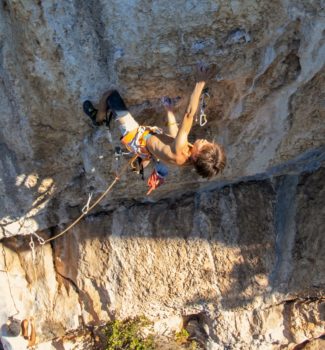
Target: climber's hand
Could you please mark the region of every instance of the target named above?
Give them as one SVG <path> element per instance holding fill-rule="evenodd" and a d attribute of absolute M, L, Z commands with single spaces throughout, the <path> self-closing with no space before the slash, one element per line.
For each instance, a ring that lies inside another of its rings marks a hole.
<path fill-rule="evenodd" d="M 170 97 L 166 96 L 164 96 L 161 100 L 162 103 L 164 107 L 167 112 L 169 111 L 173 111 L 173 106 L 172 99 Z"/>
<path fill-rule="evenodd" d="M 216 66 L 214 65 L 208 65 L 202 62 L 198 62 L 196 68 L 196 81 L 199 82 L 206 82 L 212 78 L 216 73 Z"/>
<path fill-rule="evenodd" d="M 164 96 L 161 100 L 162 103 L 164 107 L 167 112 L 169 111 L 173 112 L 176 106 L 177 107 L 178 105 L 179 100 L 180 102 L 181 97 L 178 96 L 174 98 L 171 98 L 167 96 Z"/>

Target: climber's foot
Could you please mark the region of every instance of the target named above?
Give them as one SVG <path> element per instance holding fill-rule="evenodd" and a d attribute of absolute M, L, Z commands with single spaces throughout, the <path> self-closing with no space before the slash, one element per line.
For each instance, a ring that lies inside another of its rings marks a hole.
<path fill-rule="evenodd" d="M 89 100 L 85 100 L 83 104 L 83 110 L 87 116 L 89 116 L 94 126 L 98 126 L 102 124 L 103 123 L 100 123 L 96 122 L 96 118 L 98 110 L 94 108 L 93 104 Z"/>

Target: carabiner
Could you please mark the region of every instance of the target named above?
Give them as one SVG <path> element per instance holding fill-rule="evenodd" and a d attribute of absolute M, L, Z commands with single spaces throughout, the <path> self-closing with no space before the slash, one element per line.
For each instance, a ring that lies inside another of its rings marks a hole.
<path fill-rule="evenodd" d="M 203 112 L 201 112 L 200 115 L 200 121 L 199 123 L 201 127 L 205 125 L 207 122 L 207 117 L 205 113 Z"/>

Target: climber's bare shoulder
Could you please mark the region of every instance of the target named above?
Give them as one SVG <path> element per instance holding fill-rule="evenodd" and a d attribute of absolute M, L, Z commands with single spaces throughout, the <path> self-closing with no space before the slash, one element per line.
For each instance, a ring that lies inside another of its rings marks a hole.
<path fill-rule="evenodd" d="M 155 158 L 159 159 L 164 162 L 171 165 L 183 166 L 187 165 L 188 162 L 187 143 L 184 143 L 184 151 L 181 147 L 176 152 L 176 143 L 174 138 L 165 134 L 155 134 L 148 140 L 147 145 L 149 152 L 155 156 Z"/>

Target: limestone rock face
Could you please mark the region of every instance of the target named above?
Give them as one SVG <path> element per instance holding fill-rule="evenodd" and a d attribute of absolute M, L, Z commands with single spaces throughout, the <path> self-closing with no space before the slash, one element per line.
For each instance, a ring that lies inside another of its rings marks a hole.
<path fill-rule="evenodd" d="M 193 70 L 198 59 L 217 66 L 218 72 L 208 84 L 211 97 L 207 108 L 208 122 L 204 127 L 194 126 L 191 138 L 215 139 L 224 145 L 228 156 L 228 166 L 221 178 L 228 179 L 263 172 L 269 167 L 291 159 L 301 153 L 324 143 L 324 55 L 324 1 L 197 1 L 179 0 L 173 3 L 141 0 L 100 2 L 92 1 L 55 3 L 12 0 L 2 0 L 0 13 L 1 141 L 1 235 L 26 234 L 68 221 L 75 207 L 86 201 L 89 192 L 101 193 L 113 178 L 114 149 L 120 140 L 115 124 L 111 135 L 105 128 L 94 128 L 82 112 L 82 103 L 87 97 L 96 102 L 105 89 L 114 87 L 120 90 L 132 112 L 141 124 L 163 126 L 165 118 L 160 99 L 163 95 L 180 96 L 181 100 L 177 113 L 180 120 L 195 82 Z M 111 207 L 126 199 L 145 201 L 145 185 L 134 175 L 129 174 L 101 205 Z M 168 184 L 155 193 L 154 200 L 170 196 L 170 192 L 199 185 L 202 181 L 193 171 L 172 168 Z"/>
<path fill-rule="evenodd" d="M 325 153 L 325 4 L 323 0 L 273 1 L 203 0 L 150 1 L 146 0 L 77 1 L 40 1 L 0 0 L 0 284 L 0 329 L 10 315 L 22 319 L 34 316 L 38 340 L 45 349 L 94 348 L 93 329 L 109 320 L 144 315 L 153 321 L 156 333 L 164 336 L 178 330 L 190 320 L 200 326 L 203 346 L 209 349 L 267 349 L 292 348 L 310 338 L 309 344 L 321 344 L 325 315 L 324 307 Z M 108 196 L 81 222 L 63 237 L 41 247 L 37 237 L 48 238 L 58 233 L 79 215 L 91 191 L 95 197 L 104 191 L 114 178 L 116 167 L 114 151 L 120 140 L 117 126 L 95 128 L 82 112 L 82 102 L 87 98 L 97 103 L 101 93 L 110 88 L 118 88 L 139 124 L 164 126 L 165 118 L 160 100 L 162 96 L 181 97 L 176 113 L 180 122 L 195 82 L 195 63 L 200 60 L 217 66 L 217 73 L 208 83 L 210 98 L 206 111 L 208 123 L 202 127 L 195 123 L 189 139 L 204 138 L 223 143 L 228 159 L 228 166 L 220 177 L 208 182 L 198 177 L 193 170 L 172 168 L 166 184 L 149 197 L 145 196 L 147 185 L 131 172 L 123 176 Z M 67 331 L 90 329 L 86 338 L 67 339 Z"/>
<path fill-rule="evenodd" d="M 3 283 L 14 291 L 12 296 L 3 288 L 4 317 L 18 309 L 22 318 L 34 315 L 38 323 L 39 342 L 49 340 L 55 336 L 61 336 L 69 329 L 99 325 L 110 320 L 144 315 L 154 323 L 156 332 L 165 335 L 181 328 L 184 320 L 195 316 L 204 331 L 204 346 L 213 349 L 277 349 L 281 346 L 289 347 L 320 336 L 324 330 L 324 266 L 324 203 L 325 149 L 323 148 L 288 166 L 274 169 L 271 177 L 266 175 L 203 190 L 162 200 L 157 203 L 125 204 L 114 210 L 89 216 L 69 233 L 53 242 L 35 248 L 35 257 L 22 237 L 3 240 L 3 265 L 10 273 Z"/>

